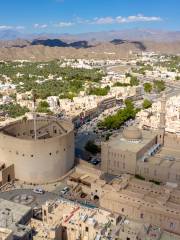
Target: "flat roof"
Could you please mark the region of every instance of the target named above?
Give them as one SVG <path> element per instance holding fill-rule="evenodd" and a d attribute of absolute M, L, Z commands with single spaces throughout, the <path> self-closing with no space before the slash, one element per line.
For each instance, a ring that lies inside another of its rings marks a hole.
<path fill-rule="evenodd" d="M 126 151 L 135 152 L 135 153 L 139 151 L 145 146 L 154 138 L 157 136 L 157 132 L 153 131 L 142 130 L 142 139 L 140 141 L 134 142 L 124 139 L 122 133 L 118 134 L 119 135 L 113 136 L 111 137 L 108 143 L 109 147 L 112 147 L 114 149 L 121 149 L 122 151 Z"/>
<path fill-rule="evenodd" d="M 23 217 L 24 216 L 30 211 L 31 211 L 31 207 L 23 205 L 9 201 L 4 199 L 0 199 L 0 218 L 2 221 L 3 216 L 6 217 L 6 213 L 11 212 L 13 215 L 13 222 L 14 222 L 18 223 Z"/>
<path fill-rule="evenodd" d="M 148 158 L 148 163 L 154 165 L 158 165 L 162 167 L 174 169 L 180 169 L 180 150 L 178 149 L 174 149 L 170 148 L 162 147 L 159 152 L 155 154 L 155 155 Z M 171 157 L 175 159 L 171 161 L 171 160 L 166 159 L 166 157 Z"/>
<path fill-rule="evenodd" d="M 12 234 L 12 230 L 5 228 L 1 228 L 0 226 L 0 239 L 5 239 L 11 235 Z"/>

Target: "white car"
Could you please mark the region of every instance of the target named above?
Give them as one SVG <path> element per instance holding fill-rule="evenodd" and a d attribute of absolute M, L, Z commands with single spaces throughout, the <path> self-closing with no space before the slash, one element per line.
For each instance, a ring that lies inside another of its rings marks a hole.
<path fill-rule="evenodd" d="M 61 194 L 66 194 L 69 190 L 69 188 L 68 187 L 64 187 L 61 191 Z"/>
<path fill-rule="evenodd" d="M 44 194 L 45 193 L 44 189 L 38 187 L 36 188 L 35 189 L 34 187 L 33 192 L 39 194 Z"/>

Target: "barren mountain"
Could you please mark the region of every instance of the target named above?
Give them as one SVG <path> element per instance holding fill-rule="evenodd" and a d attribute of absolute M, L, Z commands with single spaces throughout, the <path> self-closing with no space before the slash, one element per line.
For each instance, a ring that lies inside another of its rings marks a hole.
<path fill-rule="evenodd" d="M 14 47 L 0 47 L 0 60 L 10 60 L 23 59 L 39 61 L 46 61 L 51 59 L 55 59 L 64 57 L 71 58 L 84 58 L 107 59 L 127 58 L 129 55 L 130 50 L 138 52 L 145 51 L 154 51 L 159 53 L 163 53 L 174 54 L 180 53 L 180 42 L 169 43 L 145 42 L 137 42 L 121 41 L 117 39 L 111 42 L 106 42 L 98 43 L 94 45 L 88 45 L 88 43 L 76 42 L 62 46 L 51 46 L 46 45 L 42 44 L 31 44 L 22 42 L 21 46 L 14 45 Z M 50 44 L 52 45 L 52 40 Z"/>
<path fill-rule="evenodd" d="M 180 53 L 180 32 L 165 32 L 161 31 L 158 35 L 158 31 L 150 32 L 149 30 L 145 31 L 140 31 L 140 30 L 136 33 L 132 30 L 124 30 L 124 32 L 122 31 L 117 32 L 113 31 L 105 33 L 91 33 L 76 35 L 70 35 L 66 34 L 61 36 L 61 38 L 55 37 L 57 38 L 48 38 L 46 35 L 39 37 L 31 39 L 24 39 L 6 40 L 0 41 L 0 60 L 9 60 L 24 59 L 38 61 L 45 61 L 53 59 L 65 57 L 70 58 L 80 58 L 111 59 L 124 58 L 128 57 L 130 51 L 140 52 L 145 51 L 153 51 L 159 53 L 176 54 Z M 119 38 L 120 35 L 125 37 L 123 38 Z M 163 41 L 160 41 L 162 37 L 164 37 Z"/>

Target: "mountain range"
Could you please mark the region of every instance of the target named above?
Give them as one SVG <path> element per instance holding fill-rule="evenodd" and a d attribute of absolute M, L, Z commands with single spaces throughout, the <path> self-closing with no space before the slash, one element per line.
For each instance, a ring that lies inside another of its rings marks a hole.
<path fill-rule="evenodd" d="M 39 38 L 51 38 L 49 39 L 55 38 L 67 40 L 71 41 L 78 40 L 84 40 L 91 41 L 89 40 L 102 41 L 110 41 L 114 39 L 121 39 L 139 41 L 156 41 L 165 42 L 180 41 L 180 31 L 167 31 L 163 30 L 145 29 L 138 29 L 134 28 L 136 29 L 127 29 L 123 30 L 95 32 L 91 32 L 76 34 L 67 34 L 41 33 L 37 34 L 35 33 L 29 34 L 10 29 L 8 30 L 0 30 L 0 40 L 8 40 L 25 39 L 29 40 Z"/>
<path fill-rule="evenodd" d="M 49 34 L 45 33 L 39 34 L 26 34 L 12 30 L 0 30 L 0 60 L 9 60 L 24 59 L 38 61 L 47 61 L 52 59 L 65 57 L 70 58 L 101 58 L 106 59 L 125 58 L 129 57 L 130 51 L 136 52 L 149 51 L 153 51 L 158 53 L 175 54 L 180 53 L 180 31 L 171 31 L 153 30 L 133 29 L 128 30 L 85 33 L 72 35 L 70 34 Z"/>

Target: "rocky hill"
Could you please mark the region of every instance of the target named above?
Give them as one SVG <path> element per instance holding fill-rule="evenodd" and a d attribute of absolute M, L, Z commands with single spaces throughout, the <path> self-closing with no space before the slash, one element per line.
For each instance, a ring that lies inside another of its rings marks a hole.
<path fill-rule="evenodd" d="M 67 46 L 45 46 L 42 44 L 34 45 L 27 43 L 22 43 L 22 45 L 17 45 L 11 46 L 9 45 L 5 47 L 0 47 L 0 60 L 11 60 L 24 59 L 38 61 L 47 61 L 53 59 L 57 59 L 65 57 L 70 58 L 86 58 L 105 59 L 109 59 L 126 58 L 129 56 L 129 52 L 132 51 L 138 52 L 145 51 L 153 51 L 158 53 L 162 53 L 175 54 L 180 53 L 180 42 L 169 43 L 145 42 L 128 42 L 126 41 L 119 44 L 112 42 L 98 43 L 94 45 L 89 46 L 86 44 L 80 47 L 77 42 Z"/>
<path fill-rule="evenodd" d="M 159 53 L 176 54 L 180 54 L 180 32 L 162 32 L 158 35 L 156 31 L 155 32 L 143 31 L 138 31 L 133 37 L 133 31 L 132 31 L 116 32 L 107 32 L 107 34 L 101 32 L 99 33 L 91 33 L 76 35 L 62 35 L 61 38 L 57 37 L 52 37 L 43 36 L 35 38 L 30 39 L 23 39 L 23 38 L 7 40 L 0 40 L 0 60 L 11 60 L 24 59 L 38 61 L 47 61 L 53 59 L 66 57 L 69 58 L 84 58 L 107 59 L 128 58 L 130 51 L 136 52 L 149 51 L 153 51 Z M 165 36 L 163 40 L 159 37 Z M 124 36 L 124 38 L 119 38 L 119 36 Z M 165 37 L 167 38 L 165 42 Z"/>

